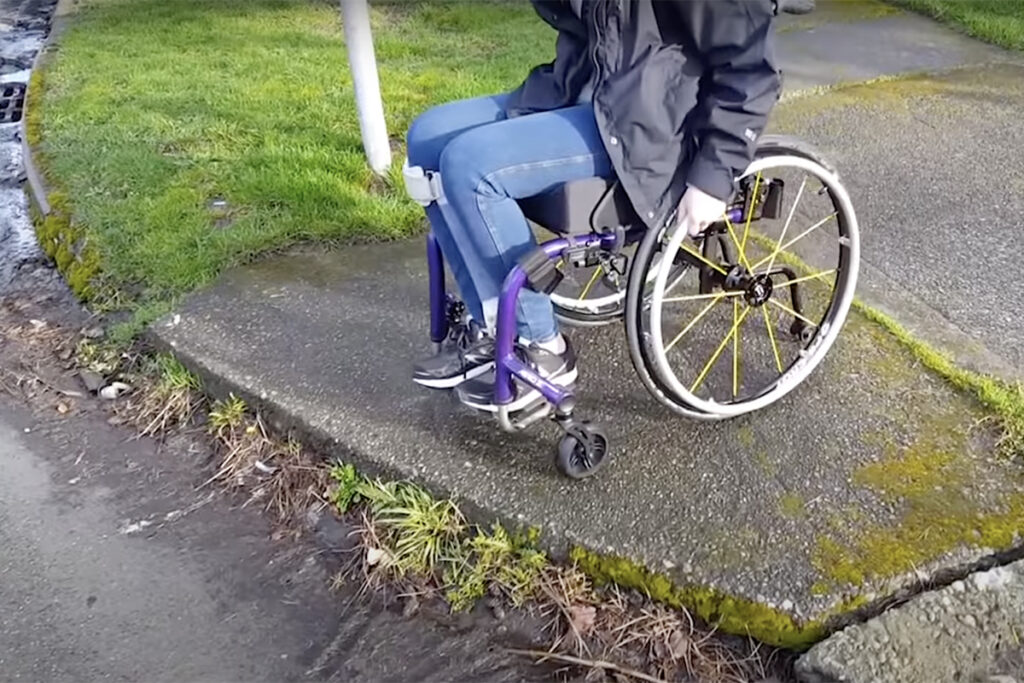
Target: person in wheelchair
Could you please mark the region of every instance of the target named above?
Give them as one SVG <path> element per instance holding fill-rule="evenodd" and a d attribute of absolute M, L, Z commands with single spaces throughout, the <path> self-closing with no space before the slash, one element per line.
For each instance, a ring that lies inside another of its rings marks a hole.
<path fill-rule="evenodd" d="M 773 17 L 781 8 L 775 0 L 531 0 L 538 15 L 557 31 L 555 61 L 534 68 L 520 87 L 510 93 L 453 102 L 430 109 L 415 120 L 407 134 L 406 188 L 423 206 L 477 332 L 471 340 L 456 340 L 414 366 L 413 381 L 430 388 L 456 388 L 461 401 L 479 410 L 494 410 L 494 344 L 487 332 L 494 328 L 503 280 L 519 259 L 538 245 L 518 202 L 567 182 L 590 177 L 618 178 L 636 213 L 648 229 L 659 229 L 672 219 L 695 236 L 720 219 L 734 191 L 734 180 L 748 165 L 782 87 L 773 52 Z M 543 293 L 525 289 L 517 301 L 518 352 L 539 374 L 560 385 L 569 387 L 578 376 L 572 342 L 558 327 L 550 299 Z M 520 391 L 510 411 L 524 408 L 539 398 L 536 391 Z"/>

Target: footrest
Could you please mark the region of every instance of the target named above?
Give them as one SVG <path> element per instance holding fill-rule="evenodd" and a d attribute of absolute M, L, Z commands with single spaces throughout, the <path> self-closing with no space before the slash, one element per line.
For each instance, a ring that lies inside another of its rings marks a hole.
<path fill-rule="evenodd" d="M 557 268 L 554 262 L 545 252 L 542 248 L 538 247 L 519 259 L 518 265 L 525 272 L 527 285 L 533 290 L 541 293 L 550 294 L 557 288 L 564 276 Z"/>

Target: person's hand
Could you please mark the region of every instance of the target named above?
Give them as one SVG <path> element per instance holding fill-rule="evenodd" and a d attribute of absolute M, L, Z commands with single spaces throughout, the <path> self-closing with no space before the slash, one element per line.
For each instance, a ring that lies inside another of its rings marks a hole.
<path fill-rule="evenodd" d="M 705 230 L 710 224 L 722 220 L 726 207 L 725 202 L 715 198 L 695 187 L 689 185 L 680 202 L 677 212 L 677 224 L 683 226 L 691 237 L 696 236 Z"/>

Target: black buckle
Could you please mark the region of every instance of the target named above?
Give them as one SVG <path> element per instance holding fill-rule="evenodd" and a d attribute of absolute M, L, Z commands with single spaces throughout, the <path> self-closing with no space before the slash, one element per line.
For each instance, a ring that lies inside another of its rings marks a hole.
<path fill-rule="evenodd" d="M 519 259 L 518 265 L 525 272 L 527 284 L 532 290 L 546 294 L 551 294 L 558 286 L 564 277 L 552 260 L 542 248 L 537 247 Z"/>

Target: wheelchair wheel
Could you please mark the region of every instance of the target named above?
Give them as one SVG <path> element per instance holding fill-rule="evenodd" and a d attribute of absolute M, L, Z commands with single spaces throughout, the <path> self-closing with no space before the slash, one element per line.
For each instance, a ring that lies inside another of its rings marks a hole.
<path fill-rule="evenodd" d="M 626 324 L 632 361 L 646 387 L 664 404 L 680 414 L 703 419 L 723 419 L 754 411 L 776 402 L 805 380 L 823 359 L 839 333 L 852 303 L 859 265 L 858 224 L 848 194 L 827 164 L 800 142 L 779 138 L 764 138 L 753 162 L 740 180 L 738 197 L 729 207 L 734 219 L 715 224 L 696 243 L 674 228 L 648 232 L 637 250 L 627 287 Z M 672 265 L 681 260 L 687 264 L 682 276 Z"/>
<path fill-rule="evenodd" d="M 576 327 L 598 326 L 607 324 L 620 318 L 624 312 L 629 263 L 635 251 L 635 245 L 630 245 L 617 256 L 605 251 L 597 251 L 594 255 L 595 265 L 577 265 L 561 262 L 556 265 L 564 277 L 558 287 L 550 296 L 556 315 L 560 322 Z"/>
<path fill-rule="evenodd" d="M 567 325 L 575 327 L 602 326 L 620 319 L 624 315 L 629 268 L 636 251 L 636 245 L 630 245 L 620 252 L 621 259 L 616 261 L 607 253 L 599 254 L 603 262 L 590 266 L 575 266 L 563 263 L 558 266 L 564 277 L 556 290 L 550 295 L 557 319 Z M 647 288 L 649 292 L 657 271 L 652 269 Z M 678 264 L 677 273 L 682 272 L 686 264 Z"/>

